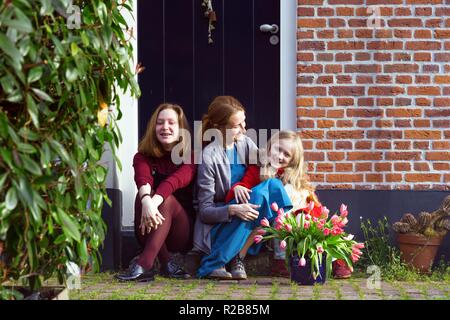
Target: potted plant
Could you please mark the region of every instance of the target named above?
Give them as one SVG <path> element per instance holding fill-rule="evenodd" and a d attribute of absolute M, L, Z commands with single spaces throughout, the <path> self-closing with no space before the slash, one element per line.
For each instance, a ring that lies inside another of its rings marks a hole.
<path fill-rule="evenodd" d="M 60 284 L 64 285 L 74 264 L 82 271 L 99 270 L 99 249 L 105 236 L 105 225 L 100 216 L 104 199 L 110 204 L 106 191 L 106 168 L 99 163 L 105 144 L 109 144 L 114 158 L 121 138 L 116 122 L 121 117 L 119 91 L 129 89 L 132 95 L 139 95 L 139 89 L 135 79 L 135 71 L 131 68 L 132 48 L 124 13 L 132 10 L 128 1 L 104 0 L 95 1 L 39 0 L 8 0 L 0 2 L 0 297 L 4 299 L 19 299 L 31 296 L 37 299 L 54 298 L 56 291 L 47 296 L 49 289 L 42 288 L 44 280 L 56 276 Z M 110 105 L 115 105 L 115 112 L 107 112 Z"/>
<path fill-rule="evenodd" d="M 438 249 L 444 237 L 450 229 L 450 196 L 447 196 L 439 208 L 435 211 L 431 213 L 425 212 L 418 213 L 417 219 L 412 213 L 407 213 L 402 217 L 400 221 L 394 223 L 392 227 L 396 234 L 396 238 L 401 254 L 401 260 L 421 272 L 426 273 L 430 272 Z"/>
<path fill-rule="evenodd" d="M 329 211 L 326 207 L 311 201 L 306 208 L 284 212 L 282 208 L 278 208 L 276 203 L 272 204 L 272 210 L 277 212 L 273 227 L 266 218 L 262 219 L 261 224 L 262 228 L 258 232 L 254 239 L 256 243 L 269 239 L 276 238 L 280 240 L 280 248 L 286 251 L 286 263 L 291 275 L 291 280 L 300 284 L 311 285 L 315 283 L 324 283 L 331 275 L 333 259 L 342 259 L 353 270 L 352 264 L 358 260 L 362 253 L 360 249 L 364 248 L 364 244 L 355 242 L 353 235 L 345 233 L 343 229 L 348 222 L 347 217 L 348 213 L 347 208 L 343 203 L 340 208 L 340 215 L 335 214 L 329 218 Z"/>

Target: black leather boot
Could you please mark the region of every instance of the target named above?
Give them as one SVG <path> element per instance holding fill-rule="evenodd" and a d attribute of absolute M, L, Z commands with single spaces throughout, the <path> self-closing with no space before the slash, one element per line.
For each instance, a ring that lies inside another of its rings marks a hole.
<path fill-rule="evenodd" d="M 127 271 L 121 274 L 118 274 L 115 276 L 118 280 L 123 281 L 136 281 L 140 282 L 149 281 L 153 281 L 154 279 L 155 273 L 153 269 L 149 269 L 147 270 L 145 269 L 137 263 L 137 261 L 133 259 L 132 264 L 131 262 L 130 266 Z"/>
<path fill-rule="evenodd" d="M 173 261 L 169 261 L 165 269 L 166 270 L 161 270 L 161 275 L 168 278 L 181 279 L 187 279 L 191 278 L 190 274 L 186 272 L 183 268 Z"/>

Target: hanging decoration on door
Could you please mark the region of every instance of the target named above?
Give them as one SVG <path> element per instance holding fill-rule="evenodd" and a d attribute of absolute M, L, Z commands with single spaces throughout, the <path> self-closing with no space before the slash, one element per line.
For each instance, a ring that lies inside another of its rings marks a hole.
<path fill-rule="evenodd" d="M 212 34 L 212 30 L 216 29 L 215 28 L 213 24 L 217 20 L 215 11 L 213 10 L 212 1 L 213 0 L 202 0 L 202 7 L 205 7 L 205 11 L 204 13 L 205 17 L 209 19 L 208 26 L 208 43 L 211 44 L 213 43 Z"/>

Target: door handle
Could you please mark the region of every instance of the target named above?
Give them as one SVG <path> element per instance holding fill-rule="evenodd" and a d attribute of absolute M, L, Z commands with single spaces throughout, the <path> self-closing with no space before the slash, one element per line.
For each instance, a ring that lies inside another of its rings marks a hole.
<path fill-rule="evenodd" d="M 269 32 L 273 34 L 274 34 L 278 33 L 279 29 L 279 27 L 275 24 L 269 25 L 271 24 L 264 24 L 260 26 L 260 31 L 265 32 Z"/>

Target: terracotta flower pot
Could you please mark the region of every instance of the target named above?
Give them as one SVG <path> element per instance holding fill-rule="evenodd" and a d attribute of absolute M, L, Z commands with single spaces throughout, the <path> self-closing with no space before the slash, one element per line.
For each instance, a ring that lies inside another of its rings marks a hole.
<path fill-rule="evenodd" d="M 438 249 L 442 241 L 442 237 L 438 236 L 428 238 L 420 234 L 403 234 L 397 233 L 397 243 L 399 247 L 401 255 L 401 260 L 417 269 L 421 272 L 426 273 L 430 272 Z"/>

